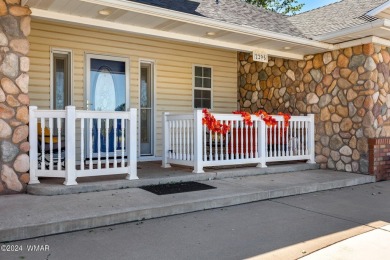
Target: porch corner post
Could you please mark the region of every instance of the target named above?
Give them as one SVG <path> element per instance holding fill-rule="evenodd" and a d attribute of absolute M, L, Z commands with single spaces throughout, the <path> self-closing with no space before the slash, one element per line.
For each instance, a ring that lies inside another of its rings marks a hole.
<path fill-rule="evenodd" d="M 313 114 L 308 114 L 308 116 L 310 119 L 309 130 L 308 143 L 309 147 L 308 148 L 310 156 L 310 159 L 306 162 L 310 164 L 314 164 L 316 163 L 315 158 L 315 115 Z"/>
<path fill-rule="evenodd" d="M 259 163 L 256 167 L 261 168 L 265 168 L 267 167 L 266 162 L 266 148 L 267 144 L 266 137 L 266 125 L 264 121 L 264 120 L 261 119 L 259 122 L 260 122 L 260 126 L 258 132 L 258 140 L 259 158 L 260 162 Z"/>
<path fill-rule="evenodd" d="M 162 157 L 163 155 L 162 162 L 162 167 L 165 168 L 171 168 L 171 166 L 168 162 L 168 154 L 170 146 L 170 130 L 168 124 L 167 117 L 169 114 L 169 112 L 164 112 L 163 115 L 163 152 Z"/>
<path fill-rule="evenodd" d="M 137 175 L 137 142 L 134 141 L 137 140 L 137 109 L 133 108 L 131 108 L 129 114 L 130 112 L 130 118 L 129 118 L 126 130 L 126 145 L 127 149 L 128 173 L 126 177 L 126 179 L 130 180 L 134 180 L 139 179 Z"/>
<path fill-rule="evenodd" d="M 65 131 L 65 180 L 64 185 L 77 185 L 76 178 L 76 166 L 75 162 L 76 158 L 75 154 L 76 150 L 76 136 L 75 132 L 76 118 L 76 111 L 75 106 L 66 106 Z"/>
<path fill-rule="evenodd" d="M 203 162 L 202 153 L 203 149 L 202 142 L 202 110 L 200 109 L 195 109 L 194 112 L 194 164 L 194 168 L 193 173 L 204 173 L 203 166 Z"/>
<path fill-rule="evenodd" d="M 30 148 L 29 152 L 30 156 L 30 177 L 29 184 L 36 184 L 40 183 L 37 176 L 36 175 L 36 171 L 38 167 L 38 140 L 37 123 L 37 119 L 35 115 L 35 111 L 37 110 L 37 106 L 30 106 L 29 109 L 29 136 Z"/>

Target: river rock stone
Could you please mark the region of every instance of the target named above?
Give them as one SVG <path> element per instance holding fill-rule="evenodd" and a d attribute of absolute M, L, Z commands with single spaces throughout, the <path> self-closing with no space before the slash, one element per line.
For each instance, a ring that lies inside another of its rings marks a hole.
<path fill-rule="evenodd" d="M 1 88 L 0 86 L 0 103 L 2 103 L 6 100 L 6 96 L 4 92 Z"/>
<path fill-rule="evenodd" d="M 372 59 L 374 58 L 369 57 L 366 60 L 365 64 L 364 62 L 364 68 L 369 71 L 374 71 L 372 70 L 376 69 L 376 64 L 374 60 Z"/>
<path fill-rule="evenodd" d="M 23 126 L 18 126 L 15 130 L 12 139 L 13 143 L 17 144 L 26 139 L 27 139 L 29 131 L 28 126 L 26 125 L 21 125 Z"/>
<path fill-rule="evenodd" d="M 349 68 L 353 70 L 358 68 L 358 67 L 363 65 L 366 58 L 364 55 L 354 55 L 354 57 L 353 55 L 349 64 Z"/>
<path fill-rule="evenodd" d="M 27 172 L 29 169 L 29 156 L 26 154 L 20 154 L 16 159 L 13 165 L 14 169 L 18 172 Z"/>
<path fill-rule="evenodd" d="M 16 118 L 18 120 L 23 123 L 27 124 L 29 120 L 28 114 L 29 116 L 28 109 L 26 106 L 22 106 L 17 109 Z"/>
<path fill-rule="evenodd" d="M 11 107 L 16 107 L 20 105 L 19 101 L 12 95 L 8 95 L 6 99 L 7 104 Z"/>
<path fill-rule="evenodd" d="M 27 73 L 22 73 L 16 80 L 16 84 L 19 86 L 20 90 L 24 93 L 28 93 L 28 89 L 29 77 Z"/>
<path fill-rule="evenodd" d="M 30 35 L 31 29 L 31 17 L 29 16 L 25 16 L 21 18 L 20 24 L 20 28 L 23 33 L 23 35 L 27 37 L 28 36 Z"/>
<path fill-rule="evenodd" d="M 6 77 L 5 77 L 1 79 L 1 85 L 4 91 L 8 94 L 18 94 L 20 93 L 19 89 L 13 82 L 13 81 Z"/>
<path fill-rule="evenodd" d="M 0 46 L 7 46 L 8 44 L 8 39 L 4 33 L 0 31 Z M 1 6 L 0 8 L 1 10 Z"/>
<path fill-rule="evenodd" d="M 20 191 L 24 188 L 23 187 L 19 180 L 17 175 L 12 168 L 7 165 L 4 164 L 2 167 L 1 173 L 1 177 L 2 181 L 6 184 L 7 188 L 14 191 Z"/>
<path fill-rule="evenodd" d="M 341 68 L 345 68 L 348 67 L 349 61 L 349 60 L 345 55 L 341 54 L 341 56 L 340 54 L 337 60 L 337 66 Z"/>
<path fill-rule="evenodd" d="M 321 97 L 319 100 L 319 104 L 318 104 L 320 108 L 322 108 L 328 105 L 332 100 L 332 95 L 330 94 L 326 94 L 322 96 Z"/>
<path fill-rule="evenodd" d="M 11 108 L 7 106 L 3 103 L 4 104 L 0 104 L 0 118 L 3 119 L 10 119 L 14 117 L 15 113 L 14 109 Z"/>
<path fill-rule="evenodd" d="M 330 148 L 333 150 L 337 150 L 342 147 L 343 143 L 343 142 L 340 136 L 336 135 L 335 135 L 331 137 L 330 142 Z"/>
<path fill-rule="evenodd" d="M 13 53 L 7 53 L 4 58 L 3 62 L 0 67 L 0 74 L 1 72 L 7 77 L 15 78 L 18 74 L 19 61 L 17 55 Z"/>
<path fill-rule="evenodd" d="M 26 16 L 31 14 L 31 10 L 27 7 L 15 5 L 11 5 L 9 9 L 10 14 L 14 16 Z"/>
<path fill-rule="evenodd" d="M 12 39 L 9 45 L 13 51 L 20 53 L 24 55 L 26 55 L 29 51 L 29 43 L 27 39 Z"/>
<path fill-rule="evenodd" d="M 30 147 L 29 142 L 23 142 L 19 147 L 20 151 L 24 152 L 28 152 L 30 149 Z"/>
<path fill-rule="evenodd" d="M 307 103 L 310 104 L 314 104 L 318 103 L 319 99 L 317 95 L 314 93 L 309 93 L 307 96 Z"/>
<path fill-rule="evenodd" d="M 321 82 L 323 76 L 320 70 L 314 69 L 313 68 L 310 72 L 310 73 L 312 77 L 317 83 Z"/>
<path fill-rule="evenodd" d="M 25 94 L 21 94 L 18 96 L 18 100 L 21 104 L 25 105 L 29 105 L 29 96 Z"/>
<path fill-rule="evenodd" d="M 13 144 L 9 142 L 4 140 L 5 141 L 0 142 L 1 160 L 6 163 L 9 162 L 10 162 L 18 155 L 19 151 L 19 149 Z"/>
<path fill-rule="evenodd" d="M 340 150 L 340 154 L 344 155 L 345 156 L 351 156 L 352 154 L 352 149 L 348 146 L 347 145 L 343 146 Z"/>

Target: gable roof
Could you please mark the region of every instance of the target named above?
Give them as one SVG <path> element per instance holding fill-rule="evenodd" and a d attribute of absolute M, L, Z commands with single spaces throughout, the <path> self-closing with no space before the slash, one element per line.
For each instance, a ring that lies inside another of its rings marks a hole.
<path fill-rule="evenodd" d="M 305 37 L 305 35 L 294 25 L 289 21 L 287 16 L 270 11 L 247 3 L 243 0 L 164 0 L 127 0 L 134 2 L 149 5 L 189 14 L 200 16 L 233 24 L 240 25 L 257 29 L 266 30 L 273 32 L 281 33 L 299 37 Z"/>
<path fill-rule="evenodd" d="M 365 15 L 370 11 L 388 1 L 389 0 L 345 0 L 325 6 L 287 18 L 290 22 L 296 26 L 306 37 L 311 38 L 327 33 L 338 31 L 344 29 L 369 23 L 378 19 L 369 15 Z"/>

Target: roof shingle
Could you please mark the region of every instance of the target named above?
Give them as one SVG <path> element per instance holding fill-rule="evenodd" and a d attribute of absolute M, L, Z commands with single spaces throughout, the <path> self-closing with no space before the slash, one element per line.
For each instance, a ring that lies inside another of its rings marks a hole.
<path fill-rule="evenodd" d="M 327 33 L 333 32 L 355 26 L 361 25 L 369 22 L 375 20 L 375 18 L 365 16 L 366 13 L 388 1 L 386 0 L 345 0 L 338 2 L 322 7 L 287 18 L 291 22 L 307 37 L 311 38 L 317 36 Z"/>

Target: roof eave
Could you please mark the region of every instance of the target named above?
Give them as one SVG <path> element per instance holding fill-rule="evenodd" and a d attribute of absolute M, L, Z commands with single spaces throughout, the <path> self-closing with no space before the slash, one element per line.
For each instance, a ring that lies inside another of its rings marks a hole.
<path fill-rule="evenodd" d="M 383 27 L 389 27 L 390 25 L 390 24 L 389 20 L 385 19 L 381 19 L 372 22 L 357 26 L 351 27 L 333 32 L 323 34 L 318 36 L 314 36 L 313 39 L 317 41 L 326 42 L 340 37 L 347 36 L 351 34 L 366 30 L 375 29 L 377 29 Z"/>
<path fill-rule="evenodd" d="M 210 18 L 197 16 L 176 11 L 148 5 L 124 0 L 79 0 L 81 1 L 100 5 L 110 7 L 131 11 L 155 16 L 184 22 L 194 24 L 212 27 L 216 29 L 228 30 L 228 31 L 271 39 L 279 40 L 285 42 L 325 49 L 332 49 L 332 45 L 330 44 L 295 36 L 258 29 L 250 27 L 246 27 L 242 25 L 238 25 L 216 20 Z"/>

